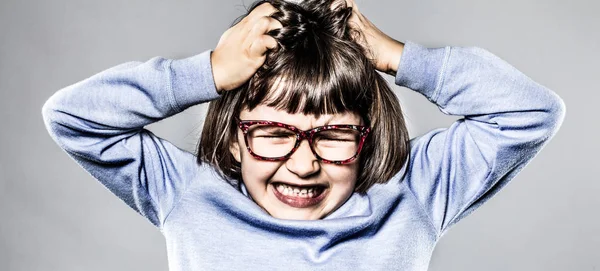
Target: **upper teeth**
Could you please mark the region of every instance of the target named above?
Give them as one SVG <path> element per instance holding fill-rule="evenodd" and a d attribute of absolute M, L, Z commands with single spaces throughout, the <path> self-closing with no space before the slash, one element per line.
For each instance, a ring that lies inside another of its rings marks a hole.
<path fill-rule="evenodd" d="M 282 187 L 289 192 L 293 192 L 296 194 L 303 194 L 314 193 L 315 188 L 311 188 L 307 189 L 307 188 L 300 189 L 296 187 L 293 188 L 285 184 L 277 184 Z"/>

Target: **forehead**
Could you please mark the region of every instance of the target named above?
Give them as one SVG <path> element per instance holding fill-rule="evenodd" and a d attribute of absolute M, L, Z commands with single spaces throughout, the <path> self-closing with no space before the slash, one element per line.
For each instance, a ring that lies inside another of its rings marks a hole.
<path fill-rule="evenodd" d="M 333 124 L 345 124 L 362 125 L 364 124 L 362 118 L 357 114 L 353 112 L 348 112 L 332 114 L 323 114 L 316 118 L 316 116 L 312 114 L 306 114 L 298 113 L 292 114 L 288 113 L 284 110 L 277 109 L 274 107 L 261 104 L 250 111 L 246 109 L 240 110 L 240 119 L 245 120 L 266 120 L 284 123 L 295 126 L 301 129 L 309 129 L 315 127 Z"/>

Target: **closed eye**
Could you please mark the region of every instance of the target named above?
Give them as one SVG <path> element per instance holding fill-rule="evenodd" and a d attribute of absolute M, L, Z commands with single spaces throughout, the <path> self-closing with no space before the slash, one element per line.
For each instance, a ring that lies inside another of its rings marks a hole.
<path fill-rule="evenodd" d="M 295 134 L 283 133 L 264 133 L 266 134 L 261 134 L 255 135 L 255 137 L 268 138 L 288 138 L 295 137 Z"/>
<path fill-rule="evenodd" d="M 291 136 L 287 135 L 259 135 L 261 136 L 257 136 L 255 137 L 268 138 L 286 138 Z"/>
<path fill-rule="evenodd" d="M 345 138 L 335 138 L 323 137 L 318 140 L 333 141 L 338 141 L 345 142 L 354 141 L 353 139 Z"/>

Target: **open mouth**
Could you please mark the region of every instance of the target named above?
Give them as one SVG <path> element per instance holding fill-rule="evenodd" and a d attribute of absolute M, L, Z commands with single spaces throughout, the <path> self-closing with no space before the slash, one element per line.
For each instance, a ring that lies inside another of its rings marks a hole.
<path fill-rule="evenodd" d="M 305 186 L 301 187 L 280 183 L 271 183 L 273 192 L 278 199 L 282 202 L 290 206 L 298 208 L 303 208 L 313 206 L 318 204 L 324 199 L 327 194 L 329 190 L 326 186 L 322 185 L 310 186 Z"/>

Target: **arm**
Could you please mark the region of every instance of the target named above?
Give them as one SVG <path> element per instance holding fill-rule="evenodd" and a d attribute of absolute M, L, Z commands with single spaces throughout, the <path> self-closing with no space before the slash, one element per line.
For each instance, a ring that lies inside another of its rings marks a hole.
<path fill-rule="evenodd" d="M 51 136 L 65 152 L 109 190 L 156 226 L 160 227 L 164 219 L 199 169 L 194 155 L 179 149 L 167 141 L 160 138 L 142 127 L 175 114 L 193 105 L 214 99 L 218 97 L 211 71 L 210 50 L 185 59 L 174 60 L 156 57 L 144 62 L 129 62 L 110 68 L 82 81 L 66 87 L 58 91 L 47 100 L 42 109 L 43 118 L 47 129 Z"/>
<path fill-rule="evenodd" d="M 559 129 L 565 116 L 566 108 L 562 99 L 549 89 L 537 83 L 501 59 L 486 50 L 475 47 L 460 47 L 428 48 L 409 41 L 404 45 L 395 80 L 396 84 L 407 87 L 422 94 L 445 114 L 464 116 L 447 128 L 435 129 L 421 136 L 411 139 L 410 168 L 405 180 L 406 184 L 421 204 L 424 210 L 429 216 L 440 237 L 451 226 L 466 216 L 494 195 L 534 158 Z"/>
<path fill-rule="evenodd" d="M 184 59 L 174 60 L 156 57 L 144 62 L 128 62 L 106 70 L 57 92 L 44 104 L 42 111 L 46 127 L 53 139 L 79 164 L 113 193 L 156 226 L 161 228 L 166 218 L 197 173 L 202 169 L 196 162 L 196 156 L 180 149 L 143 128 L 144 126 L 176 114 L 191 106 L 217 98 L 221 92 L 235 89 L 248 80 L 265 61 L 265 51 L 277 47 L 277 42 L 266 33 L 282 26 L 278 21 L 270 17 L 276 10 L 270 3 L 263 3 L 255 8 L 240 22 L 224 32 L 214 51 L 209 51 Z"/>

